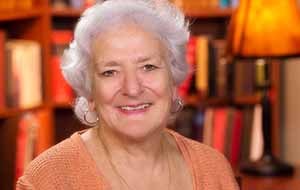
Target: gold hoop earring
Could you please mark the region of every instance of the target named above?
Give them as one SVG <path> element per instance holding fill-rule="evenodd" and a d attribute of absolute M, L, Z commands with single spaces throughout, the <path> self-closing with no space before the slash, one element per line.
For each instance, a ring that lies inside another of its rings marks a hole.
<path fill-rule="evenodd" d="M 171 112 L 172 114 L 179 113 L 181 111 L 182 111 L 184 105 L 181 99 L 180 98 L 176 98 L 174 101 L 175 107 L 174 105 L 174 110 L 173 108 Z"/>
<path fill-rule="evenodd" d="M 88 121 L 87 116 L 88 115 L 90 111 L 88 110 L 87 109 L 84 113 L 83 118 L 84 122 L 89 125 L 91 126 L 95 126 L 99 120 L 99 118 L 97 117 L 95 122 L 92 122 Z"/>

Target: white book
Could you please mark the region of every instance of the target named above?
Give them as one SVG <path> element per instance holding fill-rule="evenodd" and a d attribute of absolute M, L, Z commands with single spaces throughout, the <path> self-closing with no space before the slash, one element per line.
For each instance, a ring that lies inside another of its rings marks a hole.
<path fill-rule="evenodd" d="M 255 161 L 262 157 L 263 149 L 263 141 L 262 122 L 262 107 L 260 104 L 256 104 L 254 108 L 253 120 L 252 131 L 251 129 L 250 148 L 250 152 L 249 156 L 251 161 Z"/>
<path fill-rule="evenodd" d="M 11 61 L 12 73 L 10 73 L 11 77 L 14 81 L 14 87 L 17 92 L 17 97 L 14 97 L 17 102 L 18 100 L 18 106 L 22 108 L 29 108 L 40 105 L 42 102 L 42 87 L 41 64 L 41 50 L 40 46 L 37 42 L 26 40 L 9 40 L 6 45 L 6 48 L 10 50 L 11 54 Z"/>

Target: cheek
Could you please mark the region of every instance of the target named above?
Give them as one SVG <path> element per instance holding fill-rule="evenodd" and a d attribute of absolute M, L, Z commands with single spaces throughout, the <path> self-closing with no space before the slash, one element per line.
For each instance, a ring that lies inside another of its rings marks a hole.
<path fill-rule="evenodd" d="M 165 96 L 170 97 L 172 96 L 172 84 L 170 78 L 167 74 L 163 73 L 165 74 L 160 74 L 152 75 L 145 77 L 142 78 L 143 83 L 145 87 L 149 89 L 158 96 L 161 97 Z"/>
<path fill-rule="evenodd" d="M 107 103 L 112 102 L 114 97 L 117 93 L 120 87 L 119 83 L 117 81 L 113 81 L 97 80 L 95 81 L 94 90 L 94 97 L 99 104 L 99 102 L 103 103 Z"/>

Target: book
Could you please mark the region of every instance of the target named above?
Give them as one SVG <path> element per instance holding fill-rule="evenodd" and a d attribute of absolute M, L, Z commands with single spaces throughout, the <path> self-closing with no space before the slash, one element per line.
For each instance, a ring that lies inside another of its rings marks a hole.
<path fill-rule="evenodd" d="M 5 48 L 6 34 L 4 30 L 0 30 L 0 110 L 3 110 L 5 107 L 5 76 L 4 78 L 5 72 Z"/>
<path fill-rule="evenodd" d="M 84 7 L 85 0 L 70 0 L 70 5 L 71 7 L 76 9 L 80 9 Z"/>
<path fill-rule="evenodd" d="M 263 149 L 263 142 L 262 123 L 262 107 L 260 104 L 256 104 L 254 108 L 253 120 L 253 124 L 251 132 L 252 133 L 248 135 L 251 135 L 250 147 L 250 151 L 249 158 L 251 161 L 255 161 L 262 157 Z"/>
<path fill-rule="evenodd" d="M 219 0 L 219 6 L 223 8 L 225 7 L 229 7 L 230 5 L 230 0 Z"/>
<path fill-rule="evenodd" d="M 230 162 L 233 167 L 237 167 L 238 163 L 239 165 L 240 157 L 241 140 L 243 125 L 242 124 L 243 119 L 243 115 L 242 111 L 238 110 L 235 110 L 233 120 L 233 124 L 231 142 L 231 153 L 229 157 Z"/>
<path fill-rule="evenodd" d="M 231 70 L 230 64 L 225 57 L 226 49 L 226 41 L 224 40 L 217 39 L 211 41 L 211 49 L 213 57 L 212 57 L 210 62 L 211 68 L 214 71 L 210 71 L 211 75 L 212 75 L 210 80 L 211 82 L 212 80 L 211 85 L 215 85 L 212 87 L 208 87 L 214 89 L 214 93 L 213 95 L 217 97 L 226 97 L 230 96 L 231 91 L 230 90 L 230 80 Z"/>
<path fill-rule="evenodd" d="M 6 0 L 0 0 L 0 10 L 4 10 L 3 11 L 7 10 L 11 10 L 15 8 L 16 0 L 10 0 L 4 1 Z"/>
<path fill-rule="evenodd" d="M 96 0 L 85 0 L 84 3 L 84 7 L 87 8 L 95 4 L 96 2 Z"/>
<path fill-rule="evenodd" d="M 186 105 L 177 117 L 175 123 L 175 131 L 176 131 L 186 137 L 193 139 L 194 129 L 194 119 L 196 115 L 197 111 L 197 109 L 195 106 L 191 105 Z"/>
<path fill-rule="evenodd" d="M 22 9 L 31 9 L 33 6 L 33 0 L 20 0 L 22 1 L 18 0 L 20 1 L 16 1 L 15 6 L 15 8 L 19 10 Z"/>
<path fill-rule="evenodd" d="M 213 108 L 208 108 L 205 110 L 204 119 L 203 136 L 203 143 L 208 145 L 212 145 L 213 129 L 213 122 L 214 112 Z"/>
<path fill-rule="evenodd" d="M 235 119 L 235 115 L 236 109 L 232 107 L 228 107 L 227 110 L 227 121 L 225 125 L 227 126 L 225 134 L 225 141 L 226 141 L 224 149 L 224 153 L 226 157 L 230 160 L 232 149 L 233 137 L 234 125 Z"/>
<path fill-rule="evenodd" d="M 196 45 L 196 36 L 191 36 L 187 44 L 186 60 L 189 67 L 188 74 L 185 80 L 179 85 L 178 90 L 179 96 L 183 99 L 185 99 L 189 94 L 189 90 L 193 84 L 191 83 L 195 82 L 192 80 L 194 75 L 195 75 L 195 59 L 196 49 L 195 51 Z"/>
<path fill-rule="evenodd" d="M 16 146 L 16 159 L 15 178 L 16 180 L 22 175 L 28 164 L 32 161 L 34 157 L 35 145 L 37 134 L 38 123 L 33 113 L 27 112 L 29 113 L 24 113 L 19 120 L 18 129 L 16 141 L 17 141 Z"/>
<path fill-rule="evenodd" d="M 51 3 L 53 8 L 61 9 L 66 8 L 70 5 L 69 4 L 68 0 L 52 0 L 52 2 Z"/>
<path fill-rule="evenodd" d="M 299 87 L 300 81 L 299 77 L 300 67 L 300 58 L 290 58 L 285 60 L 282 64 L 282 82 L 281 87 L 282 85 L 281 94 L 281 109 L 282 107 L 280 119 L 282 121 L 280 139 L 282 143 L 281 147 L 283 159 L 289 163 L 293 165 L 300 165 L 300 151 L 298 147 L 299 145 L 300 127 L 299 129 L 300 121 L 299 113 L 300 107 L 299 95 L 300 93 L 300 85 Z"/>
<path fill-rule="evenodd" d="M 6 72 L 7 87 L 6 85 L 7 97 L 7 102 L 8 106 L 12 107 L 29 108 L 36 106 L 41 105 L 42 101 L 42 87 L 41 64 L 41 48 L 38 42 L 33 41 L 29 40 L 9 39 L 5 44 L 6 52 L 6 65 L 7 69 Z"/>
<path fill-rule="evenodd" d="M 73 34 L 71 30 L 53 30 L 51 35 L 52 43 L 51 67 L 51 83 L 52 101 L 55 103 L 70 103 L 73 99 L 73 91 L 69 85 L 65 80 L 60 69 L 61 59 L 63 52 L 68 46 L 73 37 Z"/>
<path fill-rule="evenodd" d="M 209 89 L 208 90 L 209 84 L 208 86 L 209 80 L 208 82 L 209 76 L 209 41 L 208 37 L 204 36 L 198 36 L 196 42 L 196 63 L 195 70 L 196 76 L 195 74 L 196 80 L 195 82 L 196 88 L 201 95 L 203 97 L 207 97 Z"/>
<path fill-rule="evenodd" d="M 54 129 L 52 121 L 52 112 L 48 109 L 42 109 L 35 111 L 35 113 L 34 113 L 38 124 L 37 133 L 36 143 L 34 155 L 35 156 L 39 155 L 41 153 L 52 146 L 53 144 L 54 146 L 54 138 L 55 134 L 54 133 Z"/>
<path fill-rule="evenodd" d="M 198 141 L 201 142 L 203 141 L 204 122 L 204 120 L 205 114 L 203 110 L 198 108 L 194 117 L 193 122 L 194 129 L 193 130 L 193 139 Z"/>
<path fill-rule="evenodd" d="M 245 162 L 249 160 L 250 156 L 250 151 L 251 133 L 253 125 L 253 122 L 254 108 L 250 107 L 245 107 L 247 108 L 243 109 L 243 118 L 242 123 L 243 127 L 241 137 L 241 147 L 240 160 L 241 162 Z"/>
<path fill-rule="evenodd" d="M 225 150 L 225 145 L 226 141 L 225 137 L 227 128 L 228 126 L 226 125 L 228 117 L 227 118 L 228 111 L 227 113 L 227 108 L 215 108 L 214 112 L 213 127 L 213 139 L 212 146 L 220 152 L 224 154 Z"/>

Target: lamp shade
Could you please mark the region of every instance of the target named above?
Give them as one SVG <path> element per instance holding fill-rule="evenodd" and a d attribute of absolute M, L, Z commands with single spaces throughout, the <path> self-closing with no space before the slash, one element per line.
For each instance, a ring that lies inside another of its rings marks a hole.
<path fill-rule="evenodd" d="M 245 57 L 280 57 L 285 56 L 300 55 L 300 12 L 298 8 L 296 0 L 241 0 L 239 6 L 232 16 L 228 31 L 228 50 L 231 55 Z"/>

